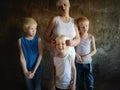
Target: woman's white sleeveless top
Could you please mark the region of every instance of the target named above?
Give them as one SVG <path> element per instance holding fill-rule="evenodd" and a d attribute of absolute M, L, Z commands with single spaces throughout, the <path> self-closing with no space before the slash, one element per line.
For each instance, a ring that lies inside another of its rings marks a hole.
<path fill-rule="evenodd" d="M 52 36 L 54 37 L 62 35 L 64 35 L 71 39 L 72 40 L 76 35 L 76 33 L 74 25 L 74 19 L 70 17 L 70 18 L 69 22 L 63 22 L 60 18 L 60 16 L 57 16 L 56 19 L 56 23 L 53 31 L 53 35 Z M 73 57 L 74 60 L 75 58 L 75 52 L 74 47 L 71 46 L 70 49 L 70 53 Z"/>

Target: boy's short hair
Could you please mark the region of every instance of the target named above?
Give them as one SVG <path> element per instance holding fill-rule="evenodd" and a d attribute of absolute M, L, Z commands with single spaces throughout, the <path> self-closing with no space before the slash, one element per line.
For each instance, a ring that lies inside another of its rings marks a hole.
<path fill-rule="evenodd" d="M 88 18 L 84 16 L 80 16 L 77 20 L 77 25 L 79 25 L 79 23 L 83 22 L 87 22 L 85 21 L 89 22 L 89 19 Z"/>
<path fill-rule="evenodd" d="M 56 5 L 58 7 L 60 7 L 65 1 L 70 7 L 70 1 L 68 0 L 57 0 Z"/>
<path fill-rule="evenodd" d="M 30 26 L 35 24 L 36 26 L 37 24 L 37 23 L 34 18 L 30 17 L 25 17 L 27 18 L 24 18 L 23 24 L 23 28 L 24 30 L 28 28 Z"/>
<path fill-rule="evenodd" d="M 65 41 L 69 39 L 69 38 L 64 35 L 59 35 L 61 36 L 56 37 L 55 41 L 64 40 Z"/>

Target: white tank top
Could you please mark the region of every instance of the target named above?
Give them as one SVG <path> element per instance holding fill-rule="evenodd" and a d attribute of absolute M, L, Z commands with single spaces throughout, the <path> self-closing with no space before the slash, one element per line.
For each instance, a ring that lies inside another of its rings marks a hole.
<path fill-rule="evenodd" d="M 73 39 L 76 35 L 76 33 L 74 25 L 74 19 L 70 17 L 70 18 L 69 22 L 66 23 L 61 20 L 59 15 L 58 17 L 57 15 L 56 19 L 56 23 L 54 28 L 53 31 L 52 37 L 61 36 L 59 35 L 64 35 L 71 39 Z M 75 57 L 75 50 L 73 46 L 71 46 L 69 50 L 71 51 L 69 53 L 74 57 L 72 57 L 74 61 Z"/>
<path fill-rule="evenodd" d="M 87 54 L 91 52 L 91 35 L 89 34 L 87 38 L 80 41 L 80 42 L 76 47 L 76 53 L 77 53 L 81 56 L 87 55 Z M 88 58 L 86 58 L 88 59 L 83 62 L 80 62 L 76 60 L 76 62 L 83 63 L 83 64 L 87 64 L 92 62 L 92 58 L 90 57 Z"/>
<path fill-rule="evenodd" d="M 57 15 L 56 20 L 56 24 L 53 31 L 53 35 L 57 36 L 62 35 L 64 35 L 70 38 L 71 39 L 72 39 L 76 36 L 76 32 L 74 26 L 74 19 L 70 17 L 70 21 L 66 23 L 61 20 L 59 15 L 58 17 Z"/>

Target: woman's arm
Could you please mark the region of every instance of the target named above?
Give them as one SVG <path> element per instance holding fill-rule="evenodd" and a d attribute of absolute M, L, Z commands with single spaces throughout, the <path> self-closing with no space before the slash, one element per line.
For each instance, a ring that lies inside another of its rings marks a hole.
<path fill-rule="evenodd" d="M 77 46 L 79 44 L 80 40 L 80 38 L 77 26 L 76 25 L 75 23 L 74 25 L 74 29 L 75 27 L 76 36 L 72 39 L 74 40 L 67 40 L 66 44 L 69 46 Z"/>
<path fill-rule="evenodd" d="M 55 27 L 56 17 L 53 17 L 50 21 L 44 34 L 44 38 L 49 44 L 53 43 L 54 39 L 53 41 L 53 37 L 52 39 L 51 36 L 53 31 L 54 25 Z"/>

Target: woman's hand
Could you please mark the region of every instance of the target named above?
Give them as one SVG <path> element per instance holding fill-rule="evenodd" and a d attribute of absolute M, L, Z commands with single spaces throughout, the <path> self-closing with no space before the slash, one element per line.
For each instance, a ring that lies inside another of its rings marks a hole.
<path fill-rule="evenodd" d="M 72 46 L 72 40 L 66 40 L 66 45 L 68 46 Z"/>
<path fill-rule="evenodd" d="M 51 46 L 55 46 L 56 43 L 54 38 L 53 40 L 52 38 L 51 42 Z"/>

